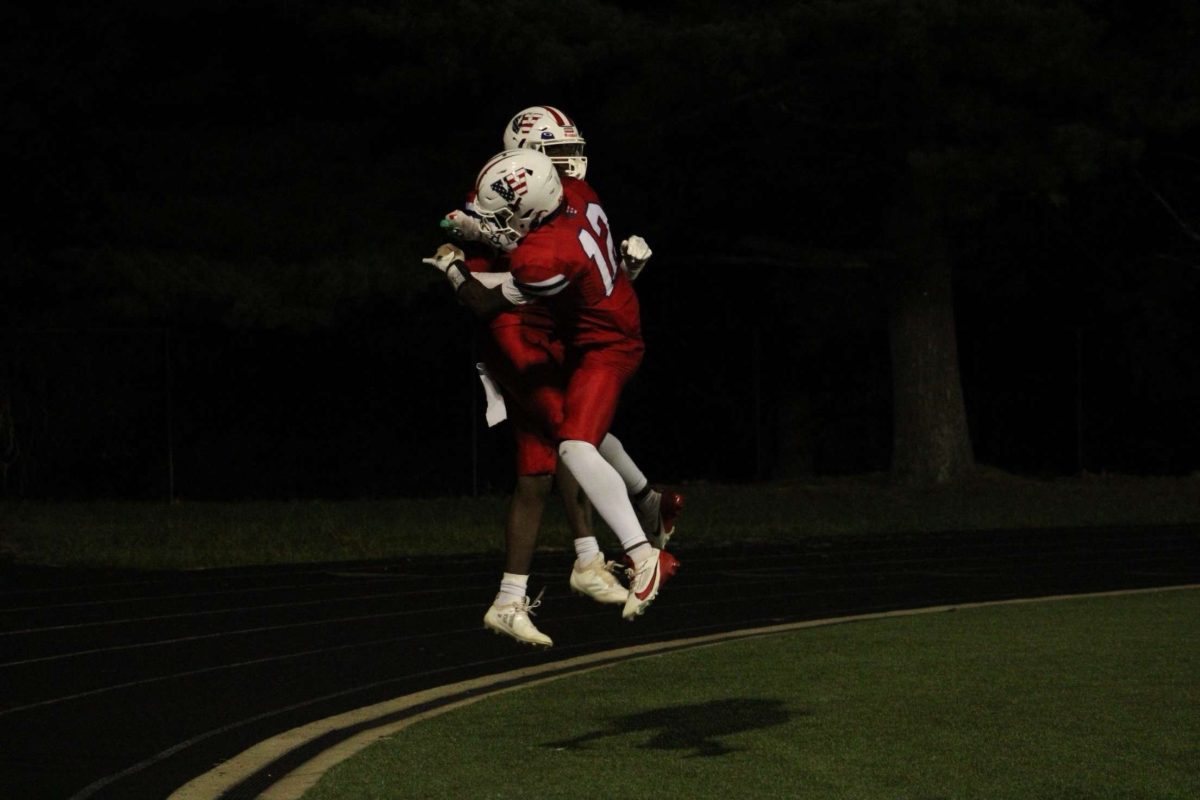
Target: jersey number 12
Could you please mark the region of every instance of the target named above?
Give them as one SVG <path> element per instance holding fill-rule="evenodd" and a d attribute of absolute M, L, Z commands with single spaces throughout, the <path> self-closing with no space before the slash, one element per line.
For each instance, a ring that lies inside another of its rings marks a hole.
<path fill-rule="evenodd" d="M 589 203 L 585 214 L 592 230 L 580 229 L 578 236 L 581 245 L 585 253 L 597 266 L 604 284 L 606 297 L 611 294 L 616 276 L 617 265 L 611 232 L 605 212 L 598 204 Z M 597 237 L 605 243 L 603 247 Z"/>

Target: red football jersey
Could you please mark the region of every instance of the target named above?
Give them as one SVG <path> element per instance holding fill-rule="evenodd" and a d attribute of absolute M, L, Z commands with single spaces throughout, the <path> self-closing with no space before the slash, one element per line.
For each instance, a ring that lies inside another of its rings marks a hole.
<path fill-rule="evenodd" d="M 546 306 L 559 328 L 559 334 L 565 341 L 580 347 L 609 344 L 641 344 L 640 312 L 635 290 L 620 266 L 609 222 L 596 194 L 584 181 L 563 177 L 565 201 L 559 212 L 523 238 L 517 248 L 509 254 L 509 267 L 520 291 Z"/>

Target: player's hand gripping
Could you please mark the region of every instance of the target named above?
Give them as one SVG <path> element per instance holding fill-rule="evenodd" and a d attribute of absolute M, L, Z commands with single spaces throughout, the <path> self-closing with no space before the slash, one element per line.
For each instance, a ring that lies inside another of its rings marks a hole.
<path fill-rule="evenodd" d="M 642 237 L 634 235 L 621 242 L 621 266 L 627 273 L 630 280 L 636 279 L 652 255 L 652 251 Z"/>
<path fill-rule="evenodd" d="M 463 210 L 455 210 L 445 215 L 439 224 L 441 228 L 454 237 L 466 241 L 481 241 L 483 237 L 478 218 Z"/>
<path fill-rule="evenodd" d="M 460 288 L 469 277 L 468 271 L 465 266 L 463 250 L 452 244 L 442 244 L 433 256 L 422 259 L 422 263 L 428 264 L 435 267 L 444 274 L 456 291 Z"/>

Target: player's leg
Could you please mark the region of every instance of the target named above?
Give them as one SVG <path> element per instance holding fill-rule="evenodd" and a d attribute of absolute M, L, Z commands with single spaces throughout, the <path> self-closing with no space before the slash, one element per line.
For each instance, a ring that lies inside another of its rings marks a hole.
<path fill-rule="evenodd" d="M 555 336 L 553 326 L 531 324 L 496 327 L 490 344 L 495 354 L 495 366 L 489 365 L 489 371 L 502 387 L 517 419 L 527 429 L 541 431 L 547 440 L 546 445 L 556 457 L 553 440 L 563 419 L 565 374 L 562 364 L 564 355 L 563 345 Z M 612 563 L 605 560 L 592 528 L 590 503 L 568 470 L 558 471 L 558 483 L 568 524 L 572 533 L 577 557 L 570 578 L 571 589 L 601 602 L 624 603 L 627 592 L 612 573 Z M 532 441 L 524 444 L 532 448 Z"/>
<path fill-rule="evenodd" d="M 629 592 L 613 574 L 619 569 L 613 562 L 606 559 L 593 532 L 591 504 L 568 468 L 561 465 L 556 476 L 570 528 L 572 532 L 576 556 L 568 583 L 573 591 L 602 603 L 625 604 Z"/>
<path fill-rule="evenodd" d="M 494 375 L 530 414 L 544 422 L 551 436 L 557 431 L 563 417 L 563 400 L 565 351 L 552 325 L 540 325 L 535 320 L 526 324 L 499 328 L 494 333 L 495 346 L 503 357 L 503 367 Z M 675 491 L 660 492 L 652 487 L 644 474 L 616 437 L 609 433 L 597 444 L 601 455 L 613 465 L 624 481 L 644 531 L 656 547 L 662 548 L 674 532 L 675 522 L 682 510 L 683 496 Z M 568 489 L 562 493 L 570 522 L 577 508 Z M 585 553 L 577 549 L 577 555 L 584 556 L 599 549 L 593 537 L 580 543 L 591 552 Z M 617 358 L 634 364 L 641 355 L 636 353 L 629 357 L 620 353 Z"/>
<path fill-rule="evenodd" d="M 558 468 L 556 476 L 567 522 L 572 534 L 576 557 L 569 579 L 569 585 L 573 591 L 602 603 L 625 603 L 628 594 L 627 590 L 614 575 L 615 565 L 606 559 L 594 534 L 591 518 L 591 504 L 568 468 Z M 527 385 L 526 398 L 536 417 L 543 422 L 552 422 L 555 429 L 562 422 L 564 395 L 560 383 L 547 380 L 534 385 Z M 540 443 L 556 457 L 556 449 L 547 437 Z"/>
<path fill-rule="evenodd" d="M 677 564 L 672 556 L 652 546 L 643 531 L 626 490 L 625 484 L 615 468 L 602 457 L 597 447 L 611 424 L 624 383 L 635 369 L 640 353 L 624 365 L 620 361 L 585 357 L 572 373 L 568 384 L 559 451 L 560 460 L 573 474 L 599 514 L 619 538 L 632 567 L 630 593 L 623 610 L 623 616 L 630 619 L 642 613 L 655 598 L 663 581 L 672 574 Z"/>
<path fill-rule="evenodd" d="M 524 407 L 527 413 L 542 424 L 548 436 L 555 436 L 563 418 L 563 394 L 565 382 L 565 350 L 550 319 L 527 314 L 521 323 L 495 327 L 487 344 L 489 354 L 489 374 L 500 383 L 509 398 Z M 624 480 L 643 529 L 654 546 L 662 548 L 674 532 L 675 522 L 682 510 L 683 498 L 677 491 L 661 493 L 653 488 L 618 439 L 609 432 L 598 445 L 601 455 L 613 465 Z M 577 557 L 584 561 L 599 551 L 599 544 L 591 533 L 583 533 L 585 526 L 584 512 L 589 512 L 585 494 L 572 493 L 570 485 L 559 482 L 569 525 L 575 534 Z M 577 496 L 584 498 L 581 502 L 574 501 Z"/>
<path fill-rule="evenodd" d="M 505 571 L 511 573 L 529 575 L 545 506 L 554 480 L 550 473 L 530 475 L 518 475 L 508 510 L 505 532 L 506 555 L 505 560 Z"/>
<path fill-rule="evenodd" d="M 660 491 L 653 488 L 644 474 L 626 451 L 621 441 L 609 432 L 599 444 L 598 448 L 601 454 L 617 471 L 622 477 L 643 529 L 652 545 L 659 549 L 665 549 L 667 542 L 674 533 L 677 521 L 683 509 L 683 494 L 673 490 Z"/>
<path fill-rule="evenodd" d="M 556 482 L 559 494 L 562 500 L 568 525 L 575 539 L 585 541 L 586 552 L 581 552 L 577 547 L 576 554 L 581 556 L 599 552 L 598 546 L 594 546 L 593 521 L 592 507 L 585 494 L 569 470 L 561 470 L 556 473 Z"/>
<path fill-rule="evenodd" d="M 626 493 L 624 484 L 612 466 L 606 462 L 592 443 L 582 439 L 566 439 L 559 445 L 559 456 L 563 463 L 575 476 L 596 510 L 618 537 L 626 553 L 640 557 L 645 555 L 651 548 Z"/>
<path fill-rule="evenodd" d="M 528 419 L 517 409 L 510 414 L 516 441 L 517 483 L 511 499 L 505 527 L 505 569 L 498 592 L 483 620 L 486 627 L 528 644 L 549 646 L 553 641 L 533 624 L 530 615 L 541 599 L 530 602 L 528 594 L 528 580 L 546 501 L 551 489 L 556 459 L 554 448 L 542 437 L 530 428 Z"/>

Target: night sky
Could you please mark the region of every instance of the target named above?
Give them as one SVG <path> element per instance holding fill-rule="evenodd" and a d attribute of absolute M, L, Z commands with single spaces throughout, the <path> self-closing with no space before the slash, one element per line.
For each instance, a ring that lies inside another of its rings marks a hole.
<path fill-rule="evenodd" d="M 437 274 L 419 262 L 441 242 L 436 221 L 458 204 L 518 109 L 548 103 L 572 114 L 588 141 L 589 177 L 621 235 L 642 234 L 656 252 L 639 283 L 647 357 L 626 394 L 614 431 L 655 479 L 744 481 L 882 472 L 893 462 L 893 364 L 889 324 L 899 276 L 918 252 L 951 265 L 958 367 L 975 462 L 1015 473 L 1050 476 L 1099 471 L 1187 475 L 1200 463 L 1200 8 L 1189 2 L 1156 3 L 1152 18 L 1132 2 L 743 2 L 731 18 L 724 3 L 636 3 L 210 2 L 45 3 L 0 11 L 0 144 L 10 199 L 0 230 L 0 455 L 8 464 L 4 494 L 34 497 L 354 497 L 487 491 L 512 485 L 510 432 L 485 429 L 473 369 L 474 323 Z"/>

